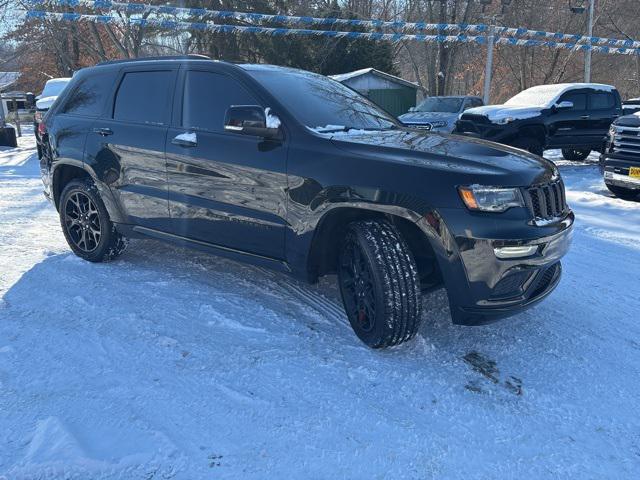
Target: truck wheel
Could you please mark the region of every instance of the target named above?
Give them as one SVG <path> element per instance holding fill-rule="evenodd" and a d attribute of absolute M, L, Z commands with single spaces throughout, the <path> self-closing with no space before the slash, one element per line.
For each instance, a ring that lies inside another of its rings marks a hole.
<path fill-rule="evenodd" d="M 617 197 L 630 200 L 637 198 L 640 193 L 639 190 L 630 189 L 613 185 L 606 184 L 607 188 Z"/>
<path fill-rule="evenodd" d="M 564 159 L 571 161 L 585 161 L 591 152 L 591 150 L 564 148 L 566 149 L 562 149 L 562 154 Z"/>
<path fill-rule="evenodd" d="M 61 226 L 67 242 L 74 253 L 81 258 L 93 262 L 101 262 L 110 260 L 118 256 L 126 249 L 127 239 L 119 233 L 109 218 L 107 211 L 95 185 L 88 179 L 72 180 L 62 192 L 59 207 Z"/>
<path fill-rule="evenodd" d="M 544 152 L 544 148 L 540 140 L 534 137 L 521 137 L 516 140 L 513 144 L 514 147 L 522 149 L 539 156 L 542 156 Z"/>
<path fill-rule="evenodd" d="M 342 246 L 339 258 L 338 279 L 342 298 L 349 321 L 356 334 L 364 343 L 373 348 L 382 348 L 400 344 L 414 337 L 418 330 L 421 319 L 421 308 L 420 285 L 417 267 L 412 254 L 397 229 L 387 221 L 377 220 L 366 220 L 350 224 Z"/>

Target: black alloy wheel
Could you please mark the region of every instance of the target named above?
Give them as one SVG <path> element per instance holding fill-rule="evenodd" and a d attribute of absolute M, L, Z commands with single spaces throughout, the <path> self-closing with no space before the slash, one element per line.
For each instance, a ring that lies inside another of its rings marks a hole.
<path fill-rule="evenodd" d="M 91 179 L 74 179 L 67 184 L 61 194 L 58 206 L 61 226 L 66 239 L 71 249 L 77 256 L 92 262 L 101 262 L 110 260 L 120 255 L 127 247 L 127 240 L 117 229 L 111 220 L 97 188 Z"/>
<path fill-rule="evenodd" d="M 376 302 L 372 272 L 363 252 L 354 235 L 349 235 L 345 242 L 340 266 L 341 270 L 340 277 L 344 295 L 345 308 L 350 318 L 356 319 L 359 330 L 365 333 L 371 332 L 374 326 L 376 311 Z"/>
<path fill-rule="evenodd" d="M 64 223 L 69 237 L 78 249 L 86 253 L 92 253 L 98 248 L 102 234 L 100 218 L 99 212 L 95 204 L 88 195 L 77 190 L 67 197 L 64 209 Z"/>

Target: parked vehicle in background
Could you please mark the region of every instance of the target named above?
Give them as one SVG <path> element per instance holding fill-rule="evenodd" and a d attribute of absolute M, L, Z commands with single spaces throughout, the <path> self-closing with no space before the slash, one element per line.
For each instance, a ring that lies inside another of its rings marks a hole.
<path fill-rule="evenodd" d="M 13 121 L 29 122 L 33 121 L 34 115 L 34 97 L 32 93 L 30 93 L 19 91 L 11 91 L 0 94 L 1 106 L 4 111 L 4 117 L 9 118 Z"/>
<path fill-rule="evenodd" d="M 553 148 L 562 149 L 564 159 L 578 161 L 586 159 L 592 150 L 603 151 L 607 133 L 612 122 L 623 113 L 619 92 L 612 85 L 576 83 L 570 84 L 542 85 L 527 89 L 513 97 L 502 105 L 491 105 L 465 111 L 456 125 L 456 132 L 481 138 L 517 147 L 541 156 L 544 150 Z"/>
<path fill-rule="evenodd" d="M 433 96 L 425 99 L 415 107 L 411 108 L 409 112 L 398 117 L 401 122 L 408 127 L 447 133 L 451 133 L 454 129 L 457 121 L 461 113 L 470 108 L 483 106 L 483 102 L 481 98 L 473 96 L 443 96 L 437 97 Z"/>
<path fill-rule="evenodd" d="M 622 109 L 623 107 L 623 115 L 629 115 L 637 112 L 640 111 L 640 98 L 633 98 L 623 102 Z"/>
<path fill-rule="evenodd" d="M 44 116 L 49 109 L 58 97 L 64 90 L 72 78 L 55 78 L 47 81 L 41 94 L 36 97 L 36 110 L 34 116 L 34 132 L 36 139 L 38 158 L 42 158 L 42 143 L 40 127 Z"/>
<path fill-rule="evenodd" d="M 604 152 L 600 157 L 600 165 L 607 188 L 618 197 L 631 199 L 638 198 L 640 191 L 640 111 L 638 113 L 621 117 L 614 122 L 610 129 L 607 144 Z"/>
<path fill-rule="evenodd" d="M 331 79 L 305 71 L 262 65 L 237 65 L 193 56 L 112 62 L 80 71 L 46 117 L 43 139 L 48 145 L 41 163 L 45 192 L 59 211 L 62 230 L 74 254 L 97 263 L 118 256 L 126 246 L 125 237 L 154 237 L 279 270 L 314 283 L 320 276 L 336 273 L 346 313 L 357 336 L 374 349 L 399 344 L 415 336 L 421 323 L 421 291 L 446 287 L 454 323 L 479 324 L 518 313 L 547 297 L 562 277 L 560 260 L 569 248 L 574 217 L 566 202 L 563 182 L 556 167 L 549 161 L 509 147 L 457 136 L 428 133 L 402 127 L 396 119 L 357 92 Z"/>

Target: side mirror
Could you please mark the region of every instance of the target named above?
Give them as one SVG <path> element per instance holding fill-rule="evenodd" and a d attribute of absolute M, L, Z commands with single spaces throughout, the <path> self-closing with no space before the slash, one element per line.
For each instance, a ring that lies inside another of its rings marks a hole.
<path fill-rule="evenodd" d="M 570 101 L 563 101 L 555 105 L 557 109 L 569 109 L 574 108 L 574 103 Z"/>
<path fill-rule="evenodd" d="M 268 139 L 281 139 L 280 120 L 276 115 L 272 113 L 270 108 L 265 109 L 259 106 L 232 106 L 227 109 L 224 126 L 225 131 L 241 134 L 262 137 Z"/>

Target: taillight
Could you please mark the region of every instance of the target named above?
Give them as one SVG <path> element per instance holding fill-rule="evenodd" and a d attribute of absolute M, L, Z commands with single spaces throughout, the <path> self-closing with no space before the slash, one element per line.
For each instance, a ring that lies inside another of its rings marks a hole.
<path fill-rule="evenodd" d="M 45 134 L 46 132 L 46 127 L 43 121 L 38 124 L 38 132 L 41 136 Z"/>

